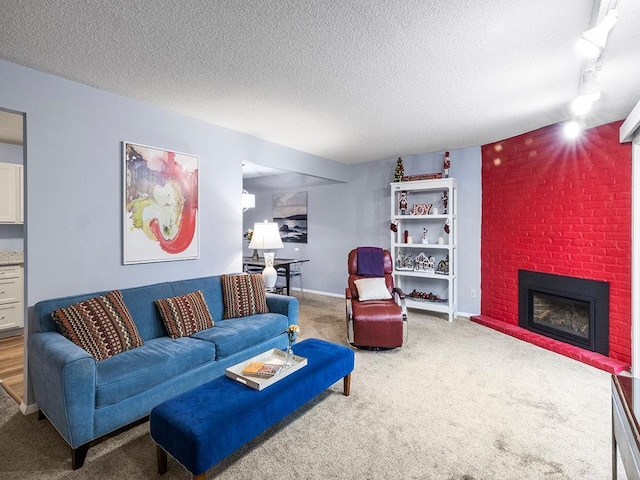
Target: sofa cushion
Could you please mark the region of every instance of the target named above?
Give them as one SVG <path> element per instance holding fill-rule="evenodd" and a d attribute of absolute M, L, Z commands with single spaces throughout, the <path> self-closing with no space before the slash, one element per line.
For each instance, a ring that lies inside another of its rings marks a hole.
<path fill-rule="evenodd" d="M 143 346 L 110 358 L 97 364 L 96 373 L 96 407 L 111 405 L 130 397 L 148 391 L 153 387 L 214 360 L 216 349 L 212 343 L 194 339 L 189 337 L 185 338 L 172 339 L 168 337 L 160 337 L 146 341 Z"/>
<path fill-rule="evenodd" d="M 222 320 L 224 311 L 223 297 L 220 276 L 211 276 L 169 282 L 174 295 L 166 295 L 173 296 L 181 295 L 199 290 L 202 292 L 206 303 L 214 321 Z M 155 298 L 164 298 L 158 296 Z"/>
<path fill-rule="evenodd" d="M 230 275 L 222 274 L 221 279 L 223 292 L 224 312 L 223 319 L 236 318 L 269 312 L 266 301 L 266 297 L 264 281 L 261 274 L 242 274 Z"/>
<path fill-rule="evenodd" d="M 52 312 L 52 317 L 65 337 L 91 354 L 97 361 L 101 361 L 125 351 L 141 346 L 143 341 L 123 300 L 122 294 L 118 289 L 103 295 L 95 297 L 79 302 L 68 307 L 58 309 Z"/>
<path fill-rule="evenodd" d="M 209 341 L 216 345 L 217 358 L 223 358 L 234 354 L 244 349 L 254 346 L 283 334 L 289 324 L 289 320 L 287 316 L 275 313 L 267 313 L 226 320 L 218 323 L 212 328 L 196 333 L 191 337 Z"/>
<path fill-rule="evenodd" d="M 197 332 L 214 326 L 214 323 L 203 296 L 202 291 L 198 291 L 170 298 L 158 299 L 155 301 L 165 326 L 170 336 L 174 339 L 191 335 Z"/>

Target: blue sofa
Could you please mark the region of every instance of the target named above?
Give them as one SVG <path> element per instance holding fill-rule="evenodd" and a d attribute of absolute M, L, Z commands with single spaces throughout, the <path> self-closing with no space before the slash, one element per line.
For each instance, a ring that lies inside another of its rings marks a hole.
<path fill-rule="evenodd" d="M 76 469 L 82 466 L 91 441 L 147 416 L 157 404 L 224 374 L 226 368 L 272 348 L 287 348 L 287 326 L 298 323 L 298 302 L 296 298 L 278 295 L 267 295 L 268 313 L 223 320 L 224 304 L 220 275 L 202 278 L 162 283 L 120 290 L 126 305 L 144 342 L 142 346 L 118 354 L 98 362 L 86 351 L 73 343 L 61 334 L 51 316 L 53 311 L 108 292 L 99 292 L 40 301 L 34 307 L 34 317 L 28 339 L 28 358 L 29 378 L 40 412 L 48 418 L 72 449 L 72 467 Z M 169 337 L 154 301 L 201 290 L 215 325 L 188 337 L 173 339 Z"/>

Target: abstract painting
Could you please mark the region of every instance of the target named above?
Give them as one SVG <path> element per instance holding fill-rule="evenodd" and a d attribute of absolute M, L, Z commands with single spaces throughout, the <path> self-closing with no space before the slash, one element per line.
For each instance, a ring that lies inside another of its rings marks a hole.
<path fill-rule="evenodd" d="M 198 178 L 199 158 L 196 156 L 123 141 L 124 175 L 123 255 L 123 264 L 131 264 L 190 259 L 199 258 L 199 239 L 198 206 L 199 197 Z"/>
<path fill-rule="evenodd" d="M 307 192 L 302 192 L 275 194 L 273 196 L 273 221 L 278 223 L 282 241 L 292 243 L 307 243 Z"/>

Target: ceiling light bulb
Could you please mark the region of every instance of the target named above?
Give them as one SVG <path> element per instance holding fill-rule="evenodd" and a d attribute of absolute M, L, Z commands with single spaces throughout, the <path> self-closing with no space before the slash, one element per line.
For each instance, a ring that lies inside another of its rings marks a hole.
<path fill-rule="evenodd" d="M 617 20 L 617 10 L 615 9 L 609 11 L 602 21 L 596 26 L 583 33 L 576 46 L 579 52 L 587 58 L 597 58 L 606 45 L 608 35 L 611 29 L 615 24 Z"/>
<path fill-rule="evenodd" d="M 569 122 L 565 125 L 564 130 L 565 136 L 571 139 L 577 138 L 580 133 L 581 129 L 581 128 L 578 122 L 574 120 Z"/>

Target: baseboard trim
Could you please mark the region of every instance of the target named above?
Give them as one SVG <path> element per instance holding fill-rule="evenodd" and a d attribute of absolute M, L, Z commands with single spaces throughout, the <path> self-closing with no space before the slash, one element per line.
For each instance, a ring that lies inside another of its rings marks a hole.
<path fill-rule="evenodd" d="M 302 293 L 312 293 L 315 294 L 327 296 L 338 298 L 344 298 L 344 292 L 343 294 L 339 294 L 321 291 L 305 289 L 304 292 L 301 292 L 301 290 L 297 288 L 291 288 L 292 291 L 298 291 Z"/>
<path fill-rule="evenodd" d="M 19 407 L 21 412 L 25 415 L 29 415 L 37 412 L 39 409 L 38 405 L 36 403 L 28 405 L 27 405 L 23 402 L 21 402 Z"/>
<path fill-rule="evenodd" d="M 18 327 L 9 329 L 1 331 L 0 332 L 0 338 L 5 338 L 22 335 L 24 332 L 24 328 Z"/>

